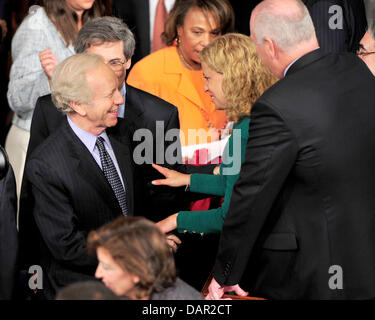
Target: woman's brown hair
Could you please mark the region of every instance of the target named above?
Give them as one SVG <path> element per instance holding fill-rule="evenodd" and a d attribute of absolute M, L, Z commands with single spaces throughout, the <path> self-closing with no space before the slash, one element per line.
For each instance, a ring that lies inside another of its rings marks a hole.
<path fill-rule="evenodd" d="M 99 247 L 105 248 L 112 256 L 115 261 L 126 271 L 131 274 L 139 277 L 139 281 L 135 286 L 135 292 L 138 299 L 146 298 L 151 296 L 153 292 L 161 292 L 174 284 L 176 279 L 176 273 L 173 255 L 169 248 L 165 236 L 154 223 L 142 217 L 126 217 L 122 216 L 96 230 L 89 233 L 87 241 L 87 247 L 90 252 L 94 252 Z"/>
<path fill-rule="evenodd" d="M 177 27 L 184 25 L 184 21 L 187 13 L 191 8 L 199 8 L 207 17 L 208 13 L 212 14 L 217 25 L 220 34 L 225 34 L 233 31 L 235 18 L 233 9 L 228 0 L 176 0 L 176 1 L 168 16 L 168 18 L 165 24 L 165 30 L 162 35 L 164 41 L 169 47 L 173 44 L 177 37 Z"/>
<path fill-rule="evenodd" d="M 77 25 L 78 19 L 76 13 L 68 7 L 65 0 L 39 0 L 39 4 L 44 7 L 46 13 L 49 19 L 50 19 L 62 36 L 68 47 L 70 44 L 74 45 L 77 37 L 78 29 Z M 112 0 L 95 0 L 91 9 L 85 11 L 82 16 L 82 25 L 89 19 L 106 15 L 111 15 L 112 7 Z"/>

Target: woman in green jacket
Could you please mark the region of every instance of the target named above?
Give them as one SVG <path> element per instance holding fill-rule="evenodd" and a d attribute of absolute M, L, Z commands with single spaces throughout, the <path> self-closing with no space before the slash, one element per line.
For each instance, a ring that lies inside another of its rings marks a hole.
<path fill-rule="evenodd" d="M 251 106 L 276 80 L 269 71 L 265 68 L 256 54 L 255 45 L 249 37 L 241 34 L 230 33 L 215 40 L 202 50 L 200 54 L 204 76 L 206 80 L 205 89 L 211 96 L 217 110 L 226 110 L 228 119 L 234 122 L 233 131 L 224 149 L 222 157 L 222 162 L 216 175 L 204 174 L 185 174 L 156 165 L 152 166 L 167 178 L 166 179 L 154 180 L 153 185 L 166 185 L 176 187 L 186 185 L 191 192 L 196 192 L 225 197 L 221 207 L 204 211 L 180 211 L 156 223 L 163 232 L 167 233 L 177 228 L 178 232 L 207 233 L 220 233 L 229 206 L 233 187 L 239 176 L 240 168 L 244 158 L 249 129 Z"/>

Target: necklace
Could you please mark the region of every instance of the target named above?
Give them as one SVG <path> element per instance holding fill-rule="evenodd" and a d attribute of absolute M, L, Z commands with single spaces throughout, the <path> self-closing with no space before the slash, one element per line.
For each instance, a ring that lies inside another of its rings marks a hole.
<path fill-rule="evenodd" d="M 228 122 L 228 120 L 227 119 L 222 127 L 218 128 L 210 121 L 208 112 L 199 106 L 197 104 L 196 107 L 200 110 L 201 114 L 206 121 L 208 130 L 212 129 L 216 129 L 218 132 L 220 138 L 223 129 L 225 129 Z"/>
<path fill-rule="evenodd" d="M 218 130 L 219 138 L 221 135 L 221 131 L 225 128 L 228 121 L 226 121 L 222 128 L 216 128 L 216 126 L 210 121 L 208 112 L 202 108 L 200 106 L 196 105 L 207 124 L 207 130 L 214 129 Z M 180 46 L 177 46 L 177 50 L 180 58 L 182 62 L 188 70 L 197 71 L 197 69 L 196 69 L 189 63 L 187 61 L 184 57 L 179 47 Z"/>
<path fill-rule="evenodd" d="M 200 70 L 195 68 L 184 58 L 184 57 L 179 47 L 177 47 L 177 50 L 180 58 L 185 67 L 189 69 L 190 70 Z"/>

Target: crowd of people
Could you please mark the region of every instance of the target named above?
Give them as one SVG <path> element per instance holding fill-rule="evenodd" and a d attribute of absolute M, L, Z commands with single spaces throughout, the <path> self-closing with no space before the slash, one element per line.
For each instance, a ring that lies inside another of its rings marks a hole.
<path fill-rule="evenodd" d="M 34 2 L 11 39 L 11 63 L 6 95 L 13 116 L 3 149 L 0 145 L 0 237 L 6 240 L 0 248 L 0 299 L 177 300 L 221 299 L 228 291 L 240 296 L 250 295 L 269 299 L 375 299 L 375 237 L 373 163 L 375 159 L 375 128 L 373 124 L 375 93 L 375 0 L 364 0 L 356 7 L 346 0 L 274 0 L 252 1 L 246 16 L 227 0 L 191 0 L 119 1 L 42 0 Z M 0 20 L 4 40 L 11 27 L 3 15 L 10 3 L 1 1 Z M 339 267 L 342 273 L 332 288 L 330 279 L 332 266 Z M 208 277 L 210 282 L 206 296 L 200 291 Z M 29 275 L 30 266 L 40 266 L 40 271 Z M 30 277 L 35 277 L 35 284 L 30 287 Z M 244 18 L 249 31 L 244 31 Z"/>

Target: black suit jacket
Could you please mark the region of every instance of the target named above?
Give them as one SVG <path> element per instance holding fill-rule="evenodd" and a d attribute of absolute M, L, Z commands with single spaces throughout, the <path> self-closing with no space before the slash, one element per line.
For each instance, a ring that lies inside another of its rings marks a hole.
<path fill-rule="evenodd" d="M 15 177 L 11 166 L 10 166 L 4 149 L 0 145 L 0 300 L 8 300 L 12 298 L 15 281 L 17 256 L 18 250 L 18 242 L 16 222 L 17 202 Z"/>
<path fill-rule="evenodd" d="M 60 127 L 39 146 L 35 150 L 26 163 L 25 176 L 31 188 L 31 195 L 33 202 L 33 216 L 41 236 L 40 241 L 42 253 L 40 262 L 43 270 L 44 280 L 44 293 L 47 298 L 53 298 L 57 290 L 72 282 L 93 278 L 97 262 L 95 255 L 90 255 L 86 248 L 86 239 L 89 232 L 116 218 L 122 214 L 119 204 L 111 187 L 97 163 L 85 146 L 74 133 L 65 119 Z M 134 180 L 131 153 L 123 134 L 119 134 L 121 119 L 117 126 L 106 130 L 119 165 L 125 186 L 129 216 L 134 213 Z"/>
<path fill-rule="evenodd" d="M 363 0 L 350 1 L 348 0 L 303 0 L 308 9 L 313 21 L 319 43 L 321 50 L 327 53 L 332 52 L 355 52 L 357 51 L 360 40 L 366 31 L 367 24 Z M 341 17 L 342 24 L 342 28 L 333 29 L 330 27 L 330 23 L 336 24 L 340 23 L 337 17 Z M 339 6 L 342 11 L 336 11 Z"/>
<path fill-rule="evenodd" d="M 149 0 L 129 0 L 125 1 L 121 0 L 113 0 L 113 15 L 121 19 L 128 25 L 130 29 L 133 33 L 136 40 L 136 45 L 135 52 L 132 58 L 132 66 L 139 60 L 151 52 L 150 41 Z"/>
<path fill-rule="evenodd" d="M 375 221 L 374 217 L 375 207 L 375 128 L 374 123 L 375 79 L 366 66 L 358 57 L 349 53 L 324 55 L 318 49 L 302 57 L 293 64 L 285 77 L 264 93 L 253 106 L 245 159 L 241 169 L 240 177 L 234 187 L 230 207 L 223 227 L 214 275 L 215 279 L 222 285 L 230 285 L 241 282 L 253 295 L 273 299 L 360 299 L 375 298 Z M 328 284 L 333 274 L 329 267 L 339 265 L 343 272 L 343 289 L 331 289 Z"/>
<path fill-rule="evenodd" d="M 153 150 L 153 162 L 158 163 L 156 156 L 158 150 L 167 150 L 169 146 L 173 147 L 180 148 L 180 143 L 179 139 L 168 141 L 160 137 L 161 132 L 164 136 L 170 130 L 178 130 L 179 126 L 178 109 L 171 104 L 151 94 L 126 84 L 125 111 L 124 125 L 127 129 L 127 133 L 130 139 L 129 143 L 133 152 L 139 144 L 147 145 L 143 138 L 141 141 L 134 141 L 133 137 L 135 132 L 140 129 L 146 129 L 153 135 L 152 143 L 146 146 Z M 142 215 L 154 221 L 157 221 L 177 211 L 186 209 L 190 201 L 204 196 L 194 194 L 184 193 L 183 188 L 179 189 L 160 186 L 153 186 L 150 181 L 164 177 L 150 166 L 150 164 L 136 165 L 136 176 L 135 180 L 137 192 L 135 196 L 135 202 L 141 204 L 137 209 L 137 215 Z M 27 159 L 37 146 L 59 127 L 64 117 L 56 108 L 53 103 L 50 95 L 38 98 L 34 112 L 31 126 L 30 139 L 27 154 Z M 168 163 L 159 163 L 179 171 L 189 173 L 212 173 L 213 169 L 216 165 L 198 166 L 187 166 L 178 164 L 172 165 L 168 165 Z M 157 121 L 162 122 L 163 130 L 157 129 Z M 22 192 L 21 198 L 26 198 L 26 192 Z M 20 219 L 24 213 L 20 212 Z M 158 135 L 161 140 L 156 140 Z M 159 141 L 164 144 L 157 143 Z M 27 184 L 24 180 L 23 184 Z"/>

